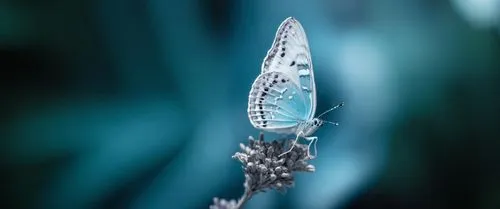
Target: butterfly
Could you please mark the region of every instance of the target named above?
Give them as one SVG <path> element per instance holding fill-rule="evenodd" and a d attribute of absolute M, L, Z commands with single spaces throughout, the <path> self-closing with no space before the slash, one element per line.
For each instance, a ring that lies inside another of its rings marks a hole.
<path fill-rule="evenodd" d="M 304 29 L 297 19 L 293 17 L 288 17 L 279 26 L 273 43 L 262 63 L 260 75 L 255 80 L 252 85 L 249 95 L 248 108 L 248 116 L 251 123 L 255 128 L 265 131 L 283 134 L 295 134 L 296 138 L 289 150 L 281 154 L 280 156 L 285 154 L 291 151 L 301 136 L 309 141 L 308 150 L 308 156 L 313 158 L 317 155 L 316 143 L 314 143 L 315 155 L 311 157 L 309 149 L 312 143 L 317 141 L 318 137 L 311 135 L 326 122 L 336 125 L 339 124 L 319 119 L 319 117 L 324 114 L 343 105 L 342 103 L 323 113 L 318 117 L 314 117 L 316 109 L 316 89 L 312 61 L 308 41 Z"/>

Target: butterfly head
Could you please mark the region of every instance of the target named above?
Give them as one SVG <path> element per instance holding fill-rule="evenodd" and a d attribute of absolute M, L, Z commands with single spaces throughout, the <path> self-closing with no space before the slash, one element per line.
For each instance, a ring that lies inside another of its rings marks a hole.
<path fill-rule="evenodd" d="M 304 136 L 309 136 L 313 134 L 317 129 L 323 125 L 323 121 L 322 120 L 317 118 L 313 118 L 312 120 L 307 121 L 303 123 L 301 128 L 299 129 L 303 131 L 302 132 Z"/>
<path fill-rule="evenodd" d="M 318 118 L 314 118 L 312 119 L 304 122 L 299 126 L 298 130 L 302 131 L 303 136 L 309 136 L 316 132 L 317 129 L 323 125 L 323 124 L 328 123 L 332 125 L 337 126 L 340 124 L 336 122 L 325 121 L 327 120 L 322 120 Z"/>

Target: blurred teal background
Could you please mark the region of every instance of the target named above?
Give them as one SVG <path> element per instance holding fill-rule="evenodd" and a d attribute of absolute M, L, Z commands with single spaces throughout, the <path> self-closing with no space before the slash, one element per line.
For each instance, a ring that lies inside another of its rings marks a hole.
<path fill-rule="evenodd" d="M 284 196 L 274 191 L 257 195 L 246 205 L 248 209 L 273 208 L 308 209 L 338 208 L 355 209 L 385 208 L 492 209 L 500 207 L 500 1 L 496 0 L 343 0 L 283 1 L 201 0 L 171 1 L 149 0 L 84 0 L 66 1 L 2 0 L 0 4 L 0 87 L 2 98 L 0 137 L 0 184 L 3 191 L 0 208 L 83 209 L 91 208 L 102 209 L 126 208 L 133 209 L 208 208 L 213 197 L 238 198 L 243 191 L 243 177 L 239 163 L 230 157 L 249 136 L 259 134 L 249 123 L 246 113 L 248 92 L 280 23 L 288 16 L 295 16 L 304 26 L 310 42 L 318 92 L 318 113 L 342 101 L 347 104 L 341 110 L 330 113 L 327 118 L 341 123 L 339 127 L 325 126 L 317 132 L 319 157 L 312 162 L 317 172 L 298 175 L 295 187 Z"/>

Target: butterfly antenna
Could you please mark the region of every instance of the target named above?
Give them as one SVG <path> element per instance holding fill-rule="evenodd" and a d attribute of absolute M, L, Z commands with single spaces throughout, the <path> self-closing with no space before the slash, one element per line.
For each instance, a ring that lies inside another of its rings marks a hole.
<path fill-rule="evenodd" d="M 340 124 L 337 122 L 326 121 L 322 120 L 322 122 L 325 122 L 331 124 L 335 126 L 338 126 Z"/>
<path fill-rule="evenodd" d="M 316 117 L 319 118 L 323 115 L 327 113 L 343 106 L 344 104 L 344 102 L 342 102 L 337 105 L 322 113 L 318 116 Z"/>

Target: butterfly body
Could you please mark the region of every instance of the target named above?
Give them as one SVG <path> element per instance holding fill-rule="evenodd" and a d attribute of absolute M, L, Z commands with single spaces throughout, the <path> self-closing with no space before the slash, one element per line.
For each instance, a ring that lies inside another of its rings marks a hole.
<path fill-rule="evenodd" d="M 310 136 L 323 124 L 323 121 L 314 117 L 316 106 L 316 91 L 313 68 L 309 47 L 306 35 L 302 26 L 295 18 L 289 17 L 282 22 L 278 29 L 272 46 L 269 50 L 261 66 L 262 70 L 260 75 L 256 79 L 252 85 L 249 96 L 248 109 L 248 116 L 251 123 L 255 128 L 270 132 L 285 134 L 293 134 L 297 136 L 296 141 L 299 137 L 303 137 L 311 142 L 318 138 Z"/>

